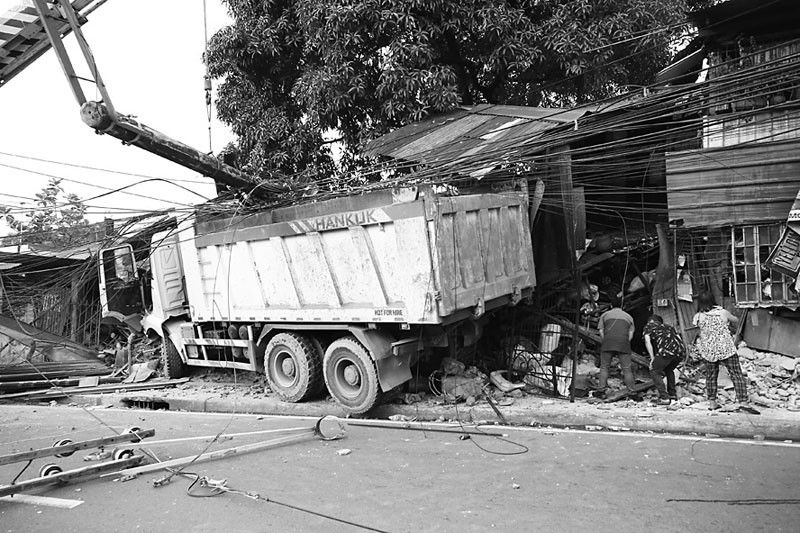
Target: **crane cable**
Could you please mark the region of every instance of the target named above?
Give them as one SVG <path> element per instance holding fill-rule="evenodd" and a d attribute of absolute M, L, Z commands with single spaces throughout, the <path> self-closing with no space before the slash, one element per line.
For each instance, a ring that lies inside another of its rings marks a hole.
<path fill-rule="evenodd" d="M 204 60 L 205 64 L 204 87 L 208 134 L 209 154 L 213 154 L 212 133 L 212 81 L 209 73 L 208 60 L 208 33 L 207 10 L 207 0 L 203 0 L 203 19 L 204 41 Z"/>

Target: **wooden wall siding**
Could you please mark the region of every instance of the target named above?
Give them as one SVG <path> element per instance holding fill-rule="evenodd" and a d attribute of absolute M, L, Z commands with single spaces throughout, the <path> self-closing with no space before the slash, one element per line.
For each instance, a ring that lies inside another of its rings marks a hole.
<path fill-rule="evenodd" d="M 723 148 L 667 153 L 667 201 L 670 221 L 682 219 L 686 228 L 713 227 L 785 220 L 800 187 L 800 138 L 788 141 L 768 143 L 755 143 Z"/>
<path fill-rule="evenodd" d="M 732 116 L 725 118 L 721 116 L 706 117 L 704 121 L 703 148 L 717 148 L 731 146 L 744 143 L 757 143 L 782 141 L 800 138 L 800 110 L 795 110 L 770 111 L 746 116 Z"/>

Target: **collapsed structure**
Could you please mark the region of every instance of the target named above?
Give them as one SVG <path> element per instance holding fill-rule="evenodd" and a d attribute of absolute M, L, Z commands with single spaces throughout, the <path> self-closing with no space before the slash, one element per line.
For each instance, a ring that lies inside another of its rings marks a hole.
<path fill-rule="evenodd" d="M 109 245 L 89 268 L 98 275 L 98 298 L 106 316 L 122 322 L 152 306 L 143 330 L 173 340 L 164 344 L 167 372 L 179 375 L 186 364 L 266 370 L 273 388 L 289 400 L 306 399 L 321 383 L 319 369 L 330 347 L 348 333 L 373 356 L 322 372 L 331 394 L 357 413 L 369 408 L 383 392 L 410 380 L 416 356 L 433 347 L 476 364 L 472 377 L 500 369 L 538 389 L 573 396 L 591 388 L 592 355 L 598 348 L 597 318 L 613 296 L 621 295 L 640 332 L 649 313 L 656 313 L 680 330 L 688 346 L 693 342 L 694 295 L 709 289 L 726 308 L 745 310 L 741 335 L 750 347 L 800 357 L 797 278 L 800 252 L 794 230 L 782 231 L 800 184 L 797 154 L 800 92 L 797 16 L 786 1 L 763 6 L 751 0 L 733 0 L 689 15 L 700 33 L 653 85 L 622 97 L 571 109 L 486 105 L 464 108 L 401 128 L 370 143 L 366 153 L 382 160 L 391 175 L 343 198 L 302 199 L 291 209 L 276 202 L 238 217 L 202 214 L 186 228 L 193 233 L 185 239 L 173 237 L 177 223 L 154 230 L 127 246 Z M 113 113 L 113 107 L 82 101 L 89 125 L 126 140 L 177 146 Z M 422 226 L 411 231 L 397 229 L 415 218 L 387 216 L 387 210 L 402 211 L 413 203 Z M 61 15 L 36 0 L 42 24 Z M 64 27 L 79 33 L 79 21 L 69 18 L 69 6 L 62 5 Z M 411 300 L 426 300 L 419 316 L 437 319 L 417 320 Z M 237 179 L 221 182 L 238 185 L 239 171 L 221 169 Z M 279 346 L 270 344 L 277 334 L 288 335 Z M 394 274 L 414 274 L 405 284 Z M 422 358 L 425 377 L 434 370 Z M 81 331 L 77 317 L 67 329 Z M 636 337 L 633 348 L 642 353 L 641 339 Z M 256 260 L 253 249 L 270 257 Z M 521 182 L 512 192 L 504 184 Z M 138 126 L 139 133 L 121 132 Z M 644 368 L 647 360 L 633 357 Z"/>

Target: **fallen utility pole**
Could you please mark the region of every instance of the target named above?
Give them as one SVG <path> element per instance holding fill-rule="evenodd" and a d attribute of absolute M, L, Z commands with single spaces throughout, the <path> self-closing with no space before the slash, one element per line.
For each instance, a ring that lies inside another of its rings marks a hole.
<path fill-rule="evenodd" d="M 85 478 L 113 470 L 134 466 L 142 461 L 143 456 L 134 456 L 95 465 L 89 466 L 23 481 L 15 484 L 0 486 L 0 497 L 27 491 L 32 489 L 55 484 L 60 484 L 65 483 L 77 478 Z"/>
<path fill-rule="evenodd" d="M 338 440 L 346 436 L 345 430 L 341 420 L 331 416 L 324 416 L 316 420 L 314 426 L 302 428 L 289 428 L 273 430 L 296 433 L 295 434 L 260 442 L 212 451 L 129 469 L 104 475 L 103 477 L 118 474 L 128 477 L 145 473 L 216 460 L 232 456 L 271 449 L 290 444 L 299 443 L 314 437 L 327 441 Z M 321 425 L 326 422 L 332 422 L 338 424 L 338 432 L 330 435 L 325 433 Z M 159 444 L 158 442 L 149 442 L 148 446 Z"/>
<path fill-rule="evenodd" d="M 349 419 L 346 422 L 348 426 L 371 427 L 385 429 L 410 430 L 429 432 L 494 436 L 507 436 L 507 434 L 490 431 L 485 431 L 477 429 L 470 429 L 460 425 L 444 426 L 431 423 L 412 421 L 395 421 L 373 420 Z"/>
<path fill-rule="evenodd" d="M 238 455 L 271 449 L 308 440 L 314 436 L 313 430 L 309 430 L 305 433 L 278 438 L 261 442 L 218 450 L 201 454 L 197 454 L 143 466 L 118 471 L 102 476 L 120 475 L 125 477 L 188 465 L 201 463 Z"/>
<path fill-rule="evenodd" d="M 72 442 L 66 444 L 0 456 L 0 465 L 12 464 L 17 462 L 28 461 L 43 457 L 56 456 L 67 456 L 79 450 L 105 446 L 125 442 L 137 442 L 145 438 L 155 435 L 155 429 L 143 430 L 108 437 L 103 437 L 84 441 Z"/>

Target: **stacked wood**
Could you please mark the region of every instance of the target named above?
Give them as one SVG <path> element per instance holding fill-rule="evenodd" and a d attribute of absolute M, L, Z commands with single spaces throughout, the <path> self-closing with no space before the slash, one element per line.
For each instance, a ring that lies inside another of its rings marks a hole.
<path fill-rule="evenodd" d="M 55 379 L 44 379 L 25 381 L 10 381 L 0 382 L 0 393 L 5 393 L 54 388 L 55 387 L 72 387 L 80 385 L 82 378 L 77 378 Z M 102 376 L 97 378 L 94 385 L 103 384 L 118 383 L 122 381 L 121 377 Z"/>
<path fill-rule="evenodd" d="M 25 362 L 15 365 L 0 366 L 0 393 L 6 393 L 44 389 L 55 387 L 76 386 L 80 384 L 80 378 L 90 376 L 103 376 L 94 384 L 119 382 L 121 379 L 108 376 L 109 370 L 106 366 L 98 361 L 86 361 L 46 362 Z"/>
<path fill-rule="evenodd" d="M 31 363 L 23 362 L 19 364 L 0 366 L 0 383 L 12 381 L 29 380 L 42 380 L 107 374 L 110 370 L 104 364 L 98 361 L 68 361 L 64 362 L 41 362 Z"/>
<path fill-rule="evenodd" d="M 89 387 L 75 387 L 53 388 L 46 390 L 38 390 L 6 394 L 0 395 L 0 400 L 12 400 L 16 401 L 39 400 L 49 400 L 62 398 L 77 394 L 90 394 L 109 393 L 127 391 L 137 391 L 151 389 L 157 389 L 171 387 L 187 382 L 190 378 L 182 378 L 172 380 L 154 381 L 143 383 L 125 383 L 101 385 Z"/>

